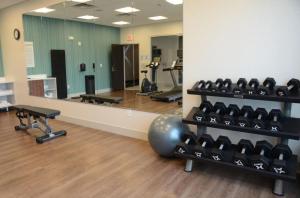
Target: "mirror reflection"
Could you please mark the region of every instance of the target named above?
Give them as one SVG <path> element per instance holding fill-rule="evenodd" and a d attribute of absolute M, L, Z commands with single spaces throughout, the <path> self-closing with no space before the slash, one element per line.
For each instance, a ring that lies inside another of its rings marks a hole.
<path fill-rule="evenodd" d="M 143 0 L 69 0 L 58 4 L 38 9 L 24 14 L 23 19 L 25 37 L 26 63 L 30 95 L 83 103 L 133 109 L 158 113 L 181 113 L 183 55 L 182 43 L 183 39 L 182 28 L 182 0 L 178 3 L 166 0 L 157 0 L 153 1 Z"/>
<path fill-rule="evenodd" d="M 0 40 L 0 78 L 3 77 L 4 77 L 4 68 L 2 58 L 1 42 Z"/>

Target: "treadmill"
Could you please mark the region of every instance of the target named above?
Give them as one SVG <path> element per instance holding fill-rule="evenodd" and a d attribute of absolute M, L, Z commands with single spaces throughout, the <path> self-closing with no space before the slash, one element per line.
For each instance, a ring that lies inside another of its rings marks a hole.
<path fill-rule="evenodd" d="M 163 69 L 164 73 L 165 71 L 169 71 L 171 75 L 174 86 L 170 91 L 169 89 L 169 91 L 154 95 L 151 96 L 151 99 L 158 101 L 165 102 L 172 102 L 177 101 L 182 99 L 182 86 L 178 85 L 177 81 L 175 77 L 174 71 L 176 70 L 181 71 L 183 70 L 183 67 L 181 59 L 176 60 L 178 61 L 174 61 L 171 67 Z"/>

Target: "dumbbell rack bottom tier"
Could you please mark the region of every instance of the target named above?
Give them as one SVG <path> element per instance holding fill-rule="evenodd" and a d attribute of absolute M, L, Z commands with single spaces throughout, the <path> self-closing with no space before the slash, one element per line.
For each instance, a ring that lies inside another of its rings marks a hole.
<path fill-rule="evenodd" d="M 184 155 L 175 153 L 175 156 L 185 159 L 189 159 L 198 161 L 206 163 L 229 167 L 231 167 L 237 169 L 246 171 L 250 173 L 254 173 L 263 176 L 270 177 L 275 179 L 279 179 L 289 181 L 296 181 L 296 174 L 297 160 L 297 156 L 293 155 L 288 164 L 289 174 L 284 175 L 279 174 L 269 171 L 263 170 L 259 170 L 249 167 L 242 166 L 238 166 L 230 162 L 224 161 L 216 161 L 211 159 L 203 158 L 196 158 L 195 156 L 186 154 Z"/>
<path fill-rule="evenodd" d="M 222 124 L 215 124 L 207 122 L 198 122 L 193 119 L 194 114 L 200 109 L 196 107 L 195 106 L 184 120 L 183 118 L 183 123 L 195 125 L 221 129 L 229 130 L 233 131 L 240 132 L 269 136 L 278 137 L 282 137 L 290 139 L 299 140 L 300 138 L 300 130 L 296 130 L 300 128 L 300 119 L 298 118 L 286 118 L 282 123 L 282 129 L 284 129 L 280 132 L 273 132 L 269 130 L 259 130 L 252 128 L 248 128 L 236 126 L 235 125 L 229 126 Z"/>
<path fill-rule="evenodd" d="M 201 89 L 197 89 L 199 82 L 197 82 L 193 87 L 192 89 L 188 89 L 187 92 L 188 94 L 195 95 L 211 96 L 222 97 L 234 98 L 243 99 L 259 100 L 270 101 L 284 102 L 293 103 L 300 103 L 300 95 L 293 95 L 282 97 L 276 95 L 274 90 L 270 95 L 253 95 L 243 94 L 237 95 L 232 92 L 233 88 L 234 88 L 238 86 L 236 84 L 232 84 L 231 89 L 226 92 L 227 93 L 217 91 L 215 92 L 205 90 Z M 273 89 L 275 90 L 283 87 L 285 86 L 277 86 Z"/>

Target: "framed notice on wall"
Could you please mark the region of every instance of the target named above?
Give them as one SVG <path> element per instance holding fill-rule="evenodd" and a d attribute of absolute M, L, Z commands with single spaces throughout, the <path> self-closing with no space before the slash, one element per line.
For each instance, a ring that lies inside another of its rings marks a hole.
<path fill-rule="evenodd" d="M 25 42 L 25 55 L 26 63 L 26 67 L 33 68 L 31 67 L 35 67 L 34 54 L 34 49 L 33 42 Z"/>

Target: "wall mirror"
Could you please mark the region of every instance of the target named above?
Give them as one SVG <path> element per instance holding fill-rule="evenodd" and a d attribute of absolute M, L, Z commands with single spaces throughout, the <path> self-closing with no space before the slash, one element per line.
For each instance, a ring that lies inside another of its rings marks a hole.
<path fill-rule="evenodd" d="M 4 69 L 2 57 L 1 40 L 0 43 L 0 78 L 3 77 L 4 77 Z"/>
<path fill-rule="evenodd" d="M 68 101 L 130 109 L 158 113 L 181 113 L 183 53 L 182 43 L 183 39 L 183 11 L 182 0 L 68 0 L 57 4 L 25 13 L 23 17 L 27 74 L 30 92 L 30 96 L 44 97 Z"/>

